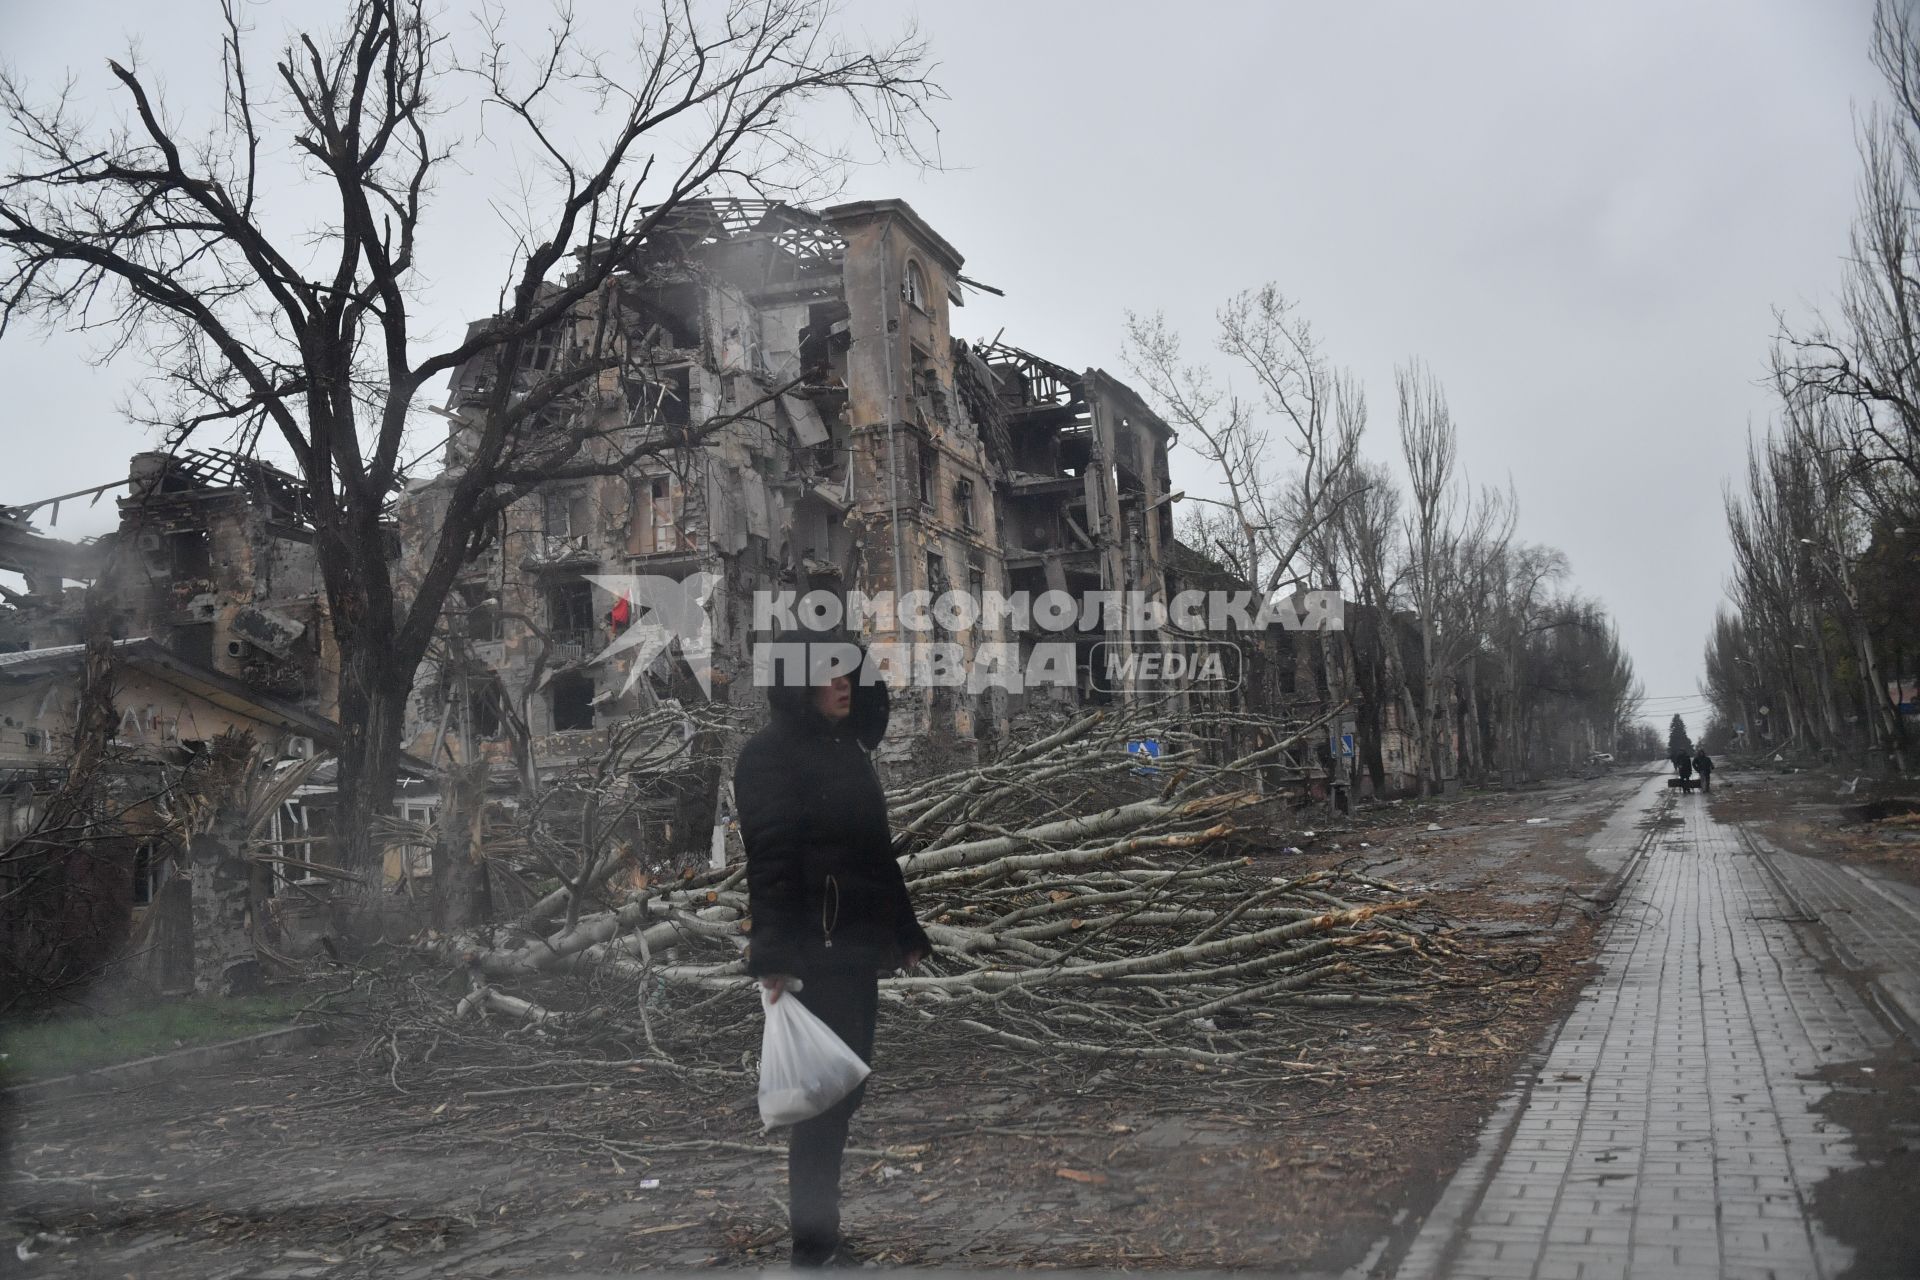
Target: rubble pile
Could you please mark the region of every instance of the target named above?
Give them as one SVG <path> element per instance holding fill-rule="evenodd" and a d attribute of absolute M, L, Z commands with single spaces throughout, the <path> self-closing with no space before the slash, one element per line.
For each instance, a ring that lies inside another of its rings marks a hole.
<path fill-rule="evenodd" d="M 1301 774 L 1300 758 L 1324 737 L 1326 720 L 1303 723 L 1232 760 L 1222 744 L 1247 738 L 1252 725 L 1200 717 L 1159 724 L 1151 706 L 1121 714 L 1091 713 L 970 771 L 901 784 L 888 792 L 898 850 L 915 905 L 940 953 L 917 972 L 882 980 L 883 1017 L 962 1046 L 978 1043 L 1068 1057 L 1174 1060 L 1213 1066 L 1287 1067 L 1286 1043 L 1276 1030 L 1291 1008 L 1402 1004 L 1443 979 L 1437 962 L 1449 948 L 1435 918 L 1397 887 L 1339 868 L 1276 876 L 1301 792 L 1278 783 Z M 743 957 L 752 930 L 743 867 L 643 888 L 613 909 L 580 915 L 570 928 L 534 918 L 508 942 L 463 952 L 471 983 L 456 1012 L 529 1024 L 547 1035 L 629 1029 L 659 1062 L 739 1066 L 757 1042 L 759 1015 Z M 565 905 L 550 898 L 541 906 L 557 918 Z"/>

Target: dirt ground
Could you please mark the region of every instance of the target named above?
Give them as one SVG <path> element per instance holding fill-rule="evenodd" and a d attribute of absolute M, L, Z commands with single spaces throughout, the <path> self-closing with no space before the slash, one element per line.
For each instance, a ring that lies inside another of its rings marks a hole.
<path fill-rule="evenodd" d="M 1913 885 L 1920 885 L 1920 783 L 1887 783 L 1825 770 L 1789 773 L 1733 768 L 1715 774 L 1714 811 L 1725 819 L 1747 824 L 1782 847 L 1805 855 L 1853 864 Z"/>
<path fill-rule="evenodd" d="M 1417 1008 L 1318 1010 L 1268 1015 L 1296 1070 L 1255 1080 L 1186 1065 L 1030 1069 L 1011 1051 L 964 1062 L 889 1058 L 887 1017 L 871 1094 L 856 1122 L 845 1181 L 848 1235 L 871 1258 L 898 1265 L 1338 1270 L 1364 1262 L 1395 1227 L 1423 1213 L 1516 1070 L 1586 981 L 1606 877 L 1582 855 L 1583 843 L 1645 776 L 1622 774 L 1511 793 L 1375 807 L 1272 858 L 1276 873 L 1350 861 L 1424 896 L 1455 919 L 1459 959 L 1445 991 Z M 786 1260 L 783 1149 L 759 1132 L 751 1079 L 743 1073 L 673 1077 L 642 1067 L 538 1053 L 522 1032 L 512 1066 L 471 1039 L 404 1046 L 353 1022 L 322 1048 L 117 1090 L 33 1102 L 10 1118 L 10 1166 L 0 1186 L 12 1229 L 0 1273 L 161 1277 L 522 1276 L 704 1266 L 775 1267 Z"/>

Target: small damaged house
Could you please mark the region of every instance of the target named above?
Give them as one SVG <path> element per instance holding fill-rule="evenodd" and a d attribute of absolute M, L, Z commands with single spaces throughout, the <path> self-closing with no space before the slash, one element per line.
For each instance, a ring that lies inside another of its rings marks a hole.
<path fill-rule="evenodd" d="M 180 655 L 152 637 L 111 641 L 107 664 L 117 725 L 105 746 L 101 795 L 108 800 L 111 827 L 74 846 L 55 922 L 36 912 L 32 859 L 0 866 L 0 956 L 15 957 L 79 932 L 103 947 L 130 936 L 143 939 L 131 961 L 163 993 L 193 988 L 195 971 L 188 848 L 178 819 L 175 787 L 230 735 L 243 735 L 269 760 L 303 758 L 337 740 L 335 724 L 301 707 L 263 693 Z M 9 843 L 34 838 L 72 759 L 89 669 L 87 646 L 78 644 L 0 653 L 0 837 Z M 305 877 L 310 845 L 298 840 L 277 847 L 283 860 L 261 873 L 266 893 L 283 892 Z M 243 896 L 252 870 L 234 858 L 222 868 Z M 298 823 L 298 808 L 290 804 L 265 834 L 271 840 Z"/>
<path fill-rule="evenodd" d="M 89 544 L 69 543 L 34 532 L 24 511 L 0 512 L 0 567 L 25 578 L 25 592 L 8 589 L 0 620 L 0 835 L 14 839 L 31 831 L 68 770 L 87 667 L 88 627 L 105 630 L 116 727 L 105 748 L 112 787 L 135 800 L 163 793 L 229 734 L 245 734 L 267 758 L 290 768 L 335 744 L 338 665 L 301 481 L 254 459 L 217 451 L 136 454 L 125 479 L 99 491 L 122 489 L 117 530 Z M 115 890 L 133 928 L 155 931 L 153 970 L 162 989 L 176 989 L 192 964 L 181 958 L 185 924 L 184 853 L 150 805 L 140 801 L 125 811 L 126 849 L 96 848 L 124 884 Z M 332 789 L 324 765 L 270 817 L 261 837 L 277 852 L 268 892 L 294 897 L 312 862 L 325 862 Z M 424 817 L 428 812 L 409 797 L 398 816 Z M 147 923 L 156 906 L 176 919 Z"/>

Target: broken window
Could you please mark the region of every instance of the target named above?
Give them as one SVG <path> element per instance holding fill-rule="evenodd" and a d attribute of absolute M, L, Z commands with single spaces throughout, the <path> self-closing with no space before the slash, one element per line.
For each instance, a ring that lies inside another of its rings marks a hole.
<path fill-rule="evenodd" d="M 303 803 L 299 806 L 306 839 L 298 854 L 305 862 L 326 861 L 327 846 L 332 833 L 333 809 L 322 804 Z"/>
<path fill-rule="evenodd" d="M 635 290 L 625 296 L 624 305 L 630 308 L 637 321 L 635 332 L 644 332 L 655 346 L 682 349 L 700 346 L 699 321 L 701 302 L 698 292 L 692 285 L 680 284 L 651 287 Z"/>
<path fill-rule="evenodd" d="M 922 426 L 930 429 L 937 423 L 944 421 L 944 406 L 940 378 L 929 354 L 914 344 L 911 348 L 911 387 L 917 419 Z"/>
<path fill-rule="evenodd" d="M 520 349 L 520 368 L 536 372 L 544 372 L 556 366 L 562 343 L 562 325 L 552 325 L 527 338 Z"/>
<path fill-rule="evenodd" d="M 584 537 L 590 534 L 592 526 L 590 497 L 584 489 L 548 491 L 544 496 L 544 531 L 548 537 Z"/>
<path fill-rule="evenodd" d="M 472 641 L 497 641 L 503 638 L 502 622 L 498 601 L 490 585 L 484 582 L 457 583 L 454 589 L 455 608 L 464 621 L 465 636 Z"/>
<path fill-rule="evenodd" d="M 971 480 L 963 478 L 956 482 L 954 492 L 958 518 L 962 527 L 967 530 L 976 529 L 974 506 L 974 487 Z"/>
<path fill-rule="evenodd" d="M 918 457 L 919 474 L 918 478 L 919 498 L 921 503 L 929 507 L 934 507 L 938 473 L 938 455 L 930 442 L 923 442 L 919 444 Z"/>
<path fill-rule="evenodd" d="M 929 311 L 927 281 L 923 270 L 917 261 L 909 259 L 907 263 L 904 287 L 904 295 L 907 302 L 915 308 L 924 312 Z"/>
<path fill-rule="evenodd" d="M 639 555 L 659 554 L 680 550 L 683 541 L 680 528 L 684 497 L 681 487 L 673 477 L 665 475 L 640 476 L 632 482 L 632 518 L 629 541 L 629 553 Z"/>
<path fill-rule="evenodd" d="M 477 739 L 491 739 L 501 737 L 504 731 L 505 719 L 503 709 L 505 694 L 497 678 L 490 677 L 470 687 L 468 705 L 470 733 Z"/>
<path fill-rule="evenodd" d="M 691 421 L 691 373 L 688 367 L 678 366 L 673 368 L 651 369 L 640 375 L 626 379 L 624 385 L 633 424 L 637 426 L 688 426 Z"/>
<path fill-rule="evenodd" d="M 159 881 L 160 862 L 155 846 L 147 841 L 135 847 L 132 868 L 132 903 L 138 907 L 152 903 Z"/>
<path fill-rule="evenodd" d="M 389 879 L 397 879 L 404 875 L 409 878 L 423 878 L 431 875 L 431 844 L 405 843 L 387 846 L 384 870 Z M 407 803 L 396 801 L 395 808 L 403 821 L 421 828 L 430 829 L 436 817 L 436 806 L 429 803 Z"/>
<path fill-rule="evenodd" d="M 594 686 L 591 679 L 579 673 L 568 673 L 555 678 L 550 688 L 553 726 L 554 731 L 586 730 L 594 728 Z"/>
<path fill-rule="evenodd" d="M 949 582 L 945 556 L 938 552 L 929 552 L 926 561 L 926 572 L 929 592 L 936 597 L 948 590 Z"/>
<path fill-rule="evenodd" d="M 556 583 L 548 591 L 549 630 L 557 642 L 580 642 L 595 629 L 592 584 L 583 578 L 573 578 Z"/>
<path fill-rule="evenodd" d="M 167 539 L 171 570 L 174 577 L 201 578 L 211 575 L 211 534 L 202 529 L 171 533 Z"/>

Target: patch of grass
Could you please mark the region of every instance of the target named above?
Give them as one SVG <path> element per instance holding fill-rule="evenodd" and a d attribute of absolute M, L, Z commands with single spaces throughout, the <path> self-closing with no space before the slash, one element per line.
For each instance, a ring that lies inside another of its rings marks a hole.
<path fill-rule="evenodd" d="M 164 1053 L 179 1048 L 224 1041 L 288 1025 L 308 997 L 263 995 L 234 998 L 196 997 L 100 1016 L 70 1016 L 6 1028 L 0 1035 L 0 1086 L 47 1078 Z"/>

